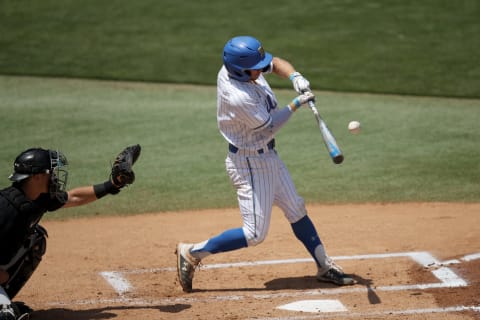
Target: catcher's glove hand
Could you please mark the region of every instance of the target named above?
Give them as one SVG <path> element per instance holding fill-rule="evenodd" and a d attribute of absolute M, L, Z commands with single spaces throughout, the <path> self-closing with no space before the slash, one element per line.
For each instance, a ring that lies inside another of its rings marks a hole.
<path fill-rule="evenodd" d="M 120 188 L 124 187 L 125 185 L 132 184 L 135 180 L 135 175 L 132 169 L 133 164 L 135 163 L 139 156 L 141 151 L 141 146 L 138 144 L 126 148 L 121 152 L 116 157 L 112 167 L 111 175 L 111 179 L 115 187 Z"/>

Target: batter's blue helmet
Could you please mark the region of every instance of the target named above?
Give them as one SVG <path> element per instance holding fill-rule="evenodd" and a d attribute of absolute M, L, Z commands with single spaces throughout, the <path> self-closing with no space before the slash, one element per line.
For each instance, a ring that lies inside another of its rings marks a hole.
<path fill-rule="evenodd" d="M 233 38 L 228 41 L 224 48 L 223 55 L 223 62 L 231 77 L 240 81 L 247 81 L 250 79 L 250 75 L 246 70 L 258 70 L 266 68 L 272 62 L 272 55 L 264 50 L 260 42 L 256 39 L 250 36 L 239 36 Z"/>

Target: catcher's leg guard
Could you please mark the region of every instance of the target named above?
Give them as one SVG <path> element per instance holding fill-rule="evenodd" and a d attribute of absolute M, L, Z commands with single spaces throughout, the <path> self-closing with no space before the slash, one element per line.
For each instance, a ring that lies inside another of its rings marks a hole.
<path fill-rule="evenodd" d="M 46 239 L 48 236 L 46 229 L 39 225 L 37 225 L 34 230 L 25 246 L 21 248 L 19 252 L 11 263 L 7 270 L 10 276 L 9 281 L 4 286 L 5 290 L 12 300 L 15 296 L 27 282 L 39 264 L 46 251 Z"/>

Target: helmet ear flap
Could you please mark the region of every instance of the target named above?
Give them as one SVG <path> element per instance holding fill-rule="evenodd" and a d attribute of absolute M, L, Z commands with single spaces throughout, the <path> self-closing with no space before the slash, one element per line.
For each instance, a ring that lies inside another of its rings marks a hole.
<path fill-rule="evenodd" d="M 237 80 L 242 81 L 244 82 L 249 80 L 250 78 L 250 71 L 248 70 L 242 70 L 232 67 L 231 65 L 225 64 L 225 66 L 230 76 L 231 77 Z"/>

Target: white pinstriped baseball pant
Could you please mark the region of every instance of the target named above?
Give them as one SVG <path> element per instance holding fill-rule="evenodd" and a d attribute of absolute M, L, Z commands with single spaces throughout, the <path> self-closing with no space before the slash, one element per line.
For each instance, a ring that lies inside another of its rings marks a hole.
<path fill-rule="evenodd" d="M 290 223 L 294 223 L 300 220 L 307 214 L 304 201 L 297 193 L 289 172 L 284 163 L 277 154 L 275 150 L 268 150 L 260 155 L 257 151 L 240 150 L 236 153 L 230 152 L 226 159 L 226 170 L 234 187 L 236 188 L 238 201 L 241 214 L 243 221 L 243 229 L 248 245 L 252 246 L 260 244 L 266 237 L 269 229 L 273 204 L 276 205 L 283 210 L 285 216 Z"/>

